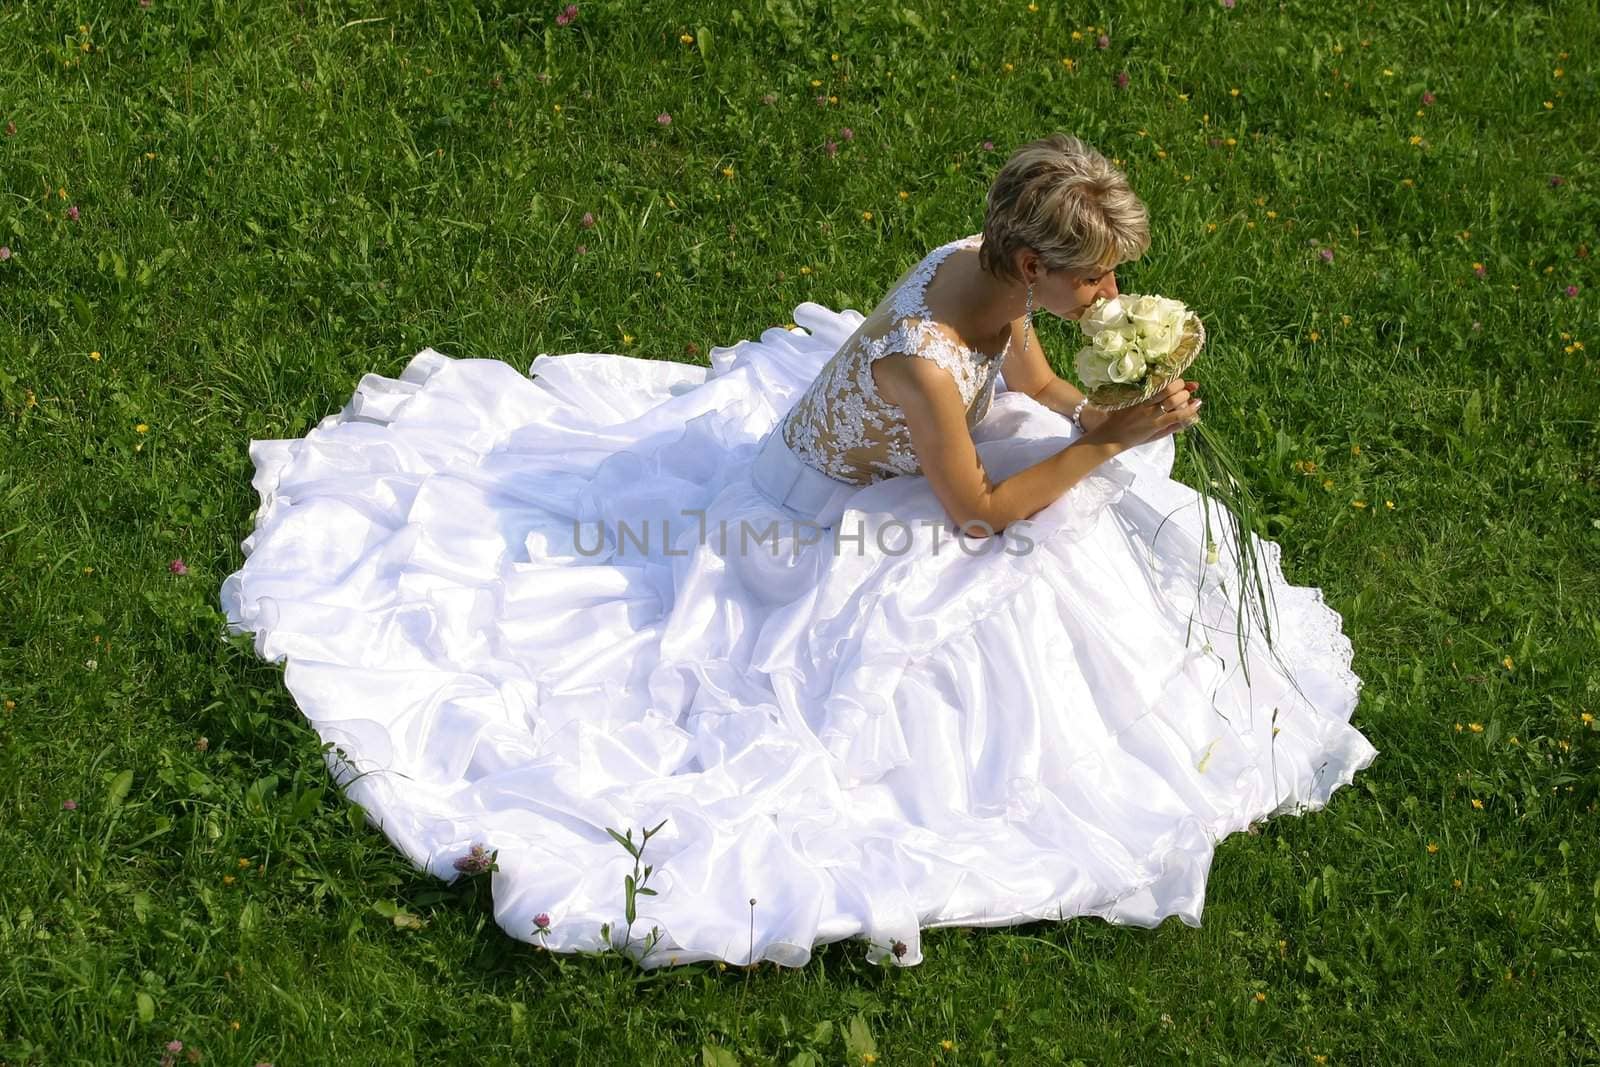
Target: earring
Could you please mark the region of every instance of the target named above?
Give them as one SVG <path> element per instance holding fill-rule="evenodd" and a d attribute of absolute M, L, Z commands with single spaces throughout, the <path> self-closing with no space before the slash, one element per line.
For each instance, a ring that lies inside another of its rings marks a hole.
<path fill-rule="evenodd" d="M 1033 282 L 1030 282 L 1028 287 L 1025 310 L 1023 342 L 1023 350 L 1025 353 L 1033 314 L 1032 306 L 1033 302 Z"/>

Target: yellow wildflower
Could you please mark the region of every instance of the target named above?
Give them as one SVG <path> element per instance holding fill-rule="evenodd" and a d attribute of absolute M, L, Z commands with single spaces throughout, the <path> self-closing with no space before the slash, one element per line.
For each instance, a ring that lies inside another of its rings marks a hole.
<path fill-rule="evenodd" d="M 1351 316 L 1347 314 L 1341 315 L 1341 325 L 1348 326 L 1351 324 L 1352 320 Z"/>
<path fill-rule="evenodd" d="M 1319 341 L 1321 336 L 1318 331 L 1312 330 L 1309 335 L 1309 340 L 1313 342 Z"/>
<path fill-rule="evenodd" d="M 1471 806 L 1476 810 L 1482 810 L 1483 804 L 1481 800 L 1477 798 L 1471 798 Z"/>
<path fill-rule="evenodd" d="M 955 1045 L 953 1041 L 949 1039 L 945 1039 L 941 1041 L 941 1048 L 946 1051 L 950 1051 L 954 1049 Z"/>
<path fill-rule="evenodd" d="M 1452 880 L 1452 884 L 1453 888 L 1459 889 L 1462 887 L 1462 883 L 1461 879 L 1457 878 Z"/>
<path fill-rule="evenodd" d="M 1361 450 L 1358 443 L 1353 443 L 1351 447 L 1351 451 L 1352 455 L 1359 455 Z"/>
<path fill-rule="evenodd" d="M 240 857 L 237 862 L 237 866 L 242 869 L 247 868 L 252 865 L 249 859 Z"/>
<path fill-rule="evenodd" d="M 863 220 L 867 221 L 871 221 L 873 218 L 873 213 L 870 211 L 863 211 L 862 216 Z"/>
<path fill-rule="evenodd" d="M 1334 483 L 1331 478 L 1325 478 L 1322 483 L 1322 487 L 1326 490 L 1332 490 Z"/>
<path fill-rule="evenodd" d="M 91 351 L 89 358 L 93 361 L 101 361 L 101 353 L 98 351 Z"/>
<path fill-rule="evenodd" d="M 1409 139 L 1409 143 L 1413 145 L 1421 144 L 1422 138 L 1420 135 L 1412 134 Z"/>
<path fill-rule="evenodd" d="M 1464 729 L 1461 723 L 1455 723 L 1455 728 L 1456 732 L 1460 732 Z"/>
<path fill-rule="evenodd" d="M 1066 67 L 1070 69 L 1074 66 L 1074 61 L 1070 58 L 1062 58 L 1061 63 Z"/>
<path fill-rule="evenodd" d="M 694 39 L 692 35 L 684 32 L 679 38 L 680 42 L 686 45 L 693 43 Z"/>
<path fill-rule="evenodd" d="M 1358 499 L 1351 502 L 1352 506 L 1359 509 L 1363 509 L 1367 507 L 1367 502 L 1363 499 Z"/>
<path fill-rule="evenodd" d="M 1389 69 L 1383 69 L 1383 75 L 1389 77 L 1394 77 L 1394 72 Z"/>
<path fill-rule="evenodd" d="M 149 428 L 147 424 L 143 423 L 140 423 L 135 426 L 135 431 L 142 434 L 147 432 Z"/>
<path fill-rule="evenodd" d="M 1229 136 L 1231 137 L 1226 138 L 1224 143 L 1229 146 L 1235 146 L 1237 142 L 1236 138 Z"/>
<path fill-rule="evenodd" d="M 1273 219 L 1277 218 L 1277 212 L 1269 209 L 1266 213 L 1267 218 Z"/>
<path fill-rule="evenodd" d="M 1267 994 L 1262 991 L 1257 991 L 1254 995 L 1255 1002 L 1264 1003 L 1267 999 Z"/>
<path fill-rule="evenodd" d="M 898 194 L 900 199 L 904 200 L 909 198 L 909 194 L 906 190 L 901 190 Z"/>
<path fill-rule="evenodd" d="M 812 272 L 810 266 L 801 266 L 799 269 L 799 273 L 802 275 L 808 275 Z"/>
<path fill-rule="evenodd" d="M 1544 108 L 1549 109 L 1553 109 L 1553 103 L 1546 99 L 1543 103 Z"/>
<path fill-rule="evenodd" d="M 727 177 L 733 177 L 735 172 L 733 167 L 730 165 L 723 168 L 722 174 Z"/>
<path fill-rule="evenodd" d="M 635 339 L 632 335 L 625 333 L 622 336 L 622 341 L 624 345 L 631 345 Z"/>
<path fill-rule="evenodd" d="M 838 104 L 838 99 L 837 95 L 830 95 L 828 98 L 830 104 Z"/>
<path fill-rule="evenodd" d="M 1230 95 L 1236 97 L 1240 94 L 1240 90 L 1236 87 L 1230 89 Z"/>
<path fill-rule="evenodd" d="M 1426 848 L 1429 854 L 1436 854 L 1439 850 L 1438 844 L 1430 841 L 1427 845 Z"/>
<path fill-rule="evenodd" d="M 1484 728 L 1481 723 L 1473 722 L 1468 724 L 1468 729 L 1475 733 L 1482 733 Z"/>
<path fill-rule="evenodd" d="M 1038 7 L 1037 3 L 1030 2 L 1028 5 L 1028 11 L 1031 13 L 1035 13 L 1038 11 Z"/>
<path fill-rule="evenodd" d="M 810 83 L 812 87 L 820 87 L 823 83 L 817 79 L 812 79 Z"/>
<path fill-rule="evenodd" d="M 840 62 L 840 55 L 837 53 L 831 53 L 831 61 L 836 62 Z"/>
<path fill-rule="evenodd" d="M 1386 499 L 1385 502 L 1385 507 L 1390 510 L 1392 510 L 1396 507 L 1392 500 Z"/>
<path fill-rule="evenodd" d="M 1507 655 L 1502 661 L 1503 666 L 1508 670 L 1514 669 L 1514 664 L 1511 656 Z"/>
<path fill-rule="evenodd" d="M 1594 720 L 1594 716 L 1588 712 L 1582 712 L 1580 715 L 1580 721 L 1587 725 L 1592 724 Z"/>
<path fill-rule="evenodd" d="M 558 113 L 562 111 L 562 106 L 558 103 L 553 105 L 553 110 Z"/>
<path fill-rule="evenodd" d="M 235 881 L 235 877 L 230 874 L 223 877 L 223 881 L 225 885 L 232 885 Z"/>
<path fill-rule="evenodd" d="M 1075 41 L 1082 41 L 1082 32 L 1075 30 L 1071 34 L 1071 39 Z"/>

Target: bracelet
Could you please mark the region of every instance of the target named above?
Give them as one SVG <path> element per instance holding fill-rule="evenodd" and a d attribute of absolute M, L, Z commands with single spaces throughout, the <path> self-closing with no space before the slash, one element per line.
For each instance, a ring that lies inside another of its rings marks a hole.
<path fill-rule="evenodd" d="M 1084 427 L 1080 417 L 1081 411 L 1088 402 L 1088 398 L 1084 396 L 1075 407 L 1070 416 L 1071 420 L 1080 431 L 1084 431 Z"/>

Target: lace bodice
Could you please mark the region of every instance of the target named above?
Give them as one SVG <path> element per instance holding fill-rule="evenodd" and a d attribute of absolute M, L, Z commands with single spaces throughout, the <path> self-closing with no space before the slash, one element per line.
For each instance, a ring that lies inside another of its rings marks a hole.
<path fill-rule="evenodd" d="M 931 359 L 952 375 L 966 404 L 968 428 L 974 428 L 987 413 L 1004 358 L 1012 346 L 1009 338 L 999 354 L 982 353 L 957 342 L 934 320 L 925 300 L 926 290 L 941 262 L 956 249 L 979 247 L 982 235 L 978 232 L 934 249 L 897 281 L 888 294 L 824 366 L 781 423 L 784 440 L 803 462 L 835 478 L 862 485 L 897 475 L 921 473 L 901 408 L 879 395 L 870 369 L 874 359 L 897 352 Z"/>

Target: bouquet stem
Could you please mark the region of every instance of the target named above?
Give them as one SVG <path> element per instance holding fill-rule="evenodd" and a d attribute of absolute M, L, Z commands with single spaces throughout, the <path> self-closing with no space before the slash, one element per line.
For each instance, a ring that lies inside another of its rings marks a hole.
<path fill-rule="evenodd" d="M 1248 647 L 1252 619 L 1267 648 L 1295 690 L 1305 697 L 1279 652 L 1274 634 L 1277 606 L 1260 539 L 1253 531 L 1262 512 L 1242 473 L 1242 468 L 1221 434 L 1202 422 L 1196 422 L 1185 430 L 1190 455 L 1200 479 L 1198 488 L 1204 525 L 1203 559 L 1198 567 L 1201 589 L 1206 581 L 1208 567 L 1222 563 L 1224 571 L 1235 579 L 1237 595 L 1231 598 L 1235 608 L 1235 631 L 1240 665 L 1248 685 L 1250 677 Z M 1220 521 L 1213 526 L 1213 500 L 1219 505 Z M 1221 584 L 1226 594 L 1227 580 Z"/>

